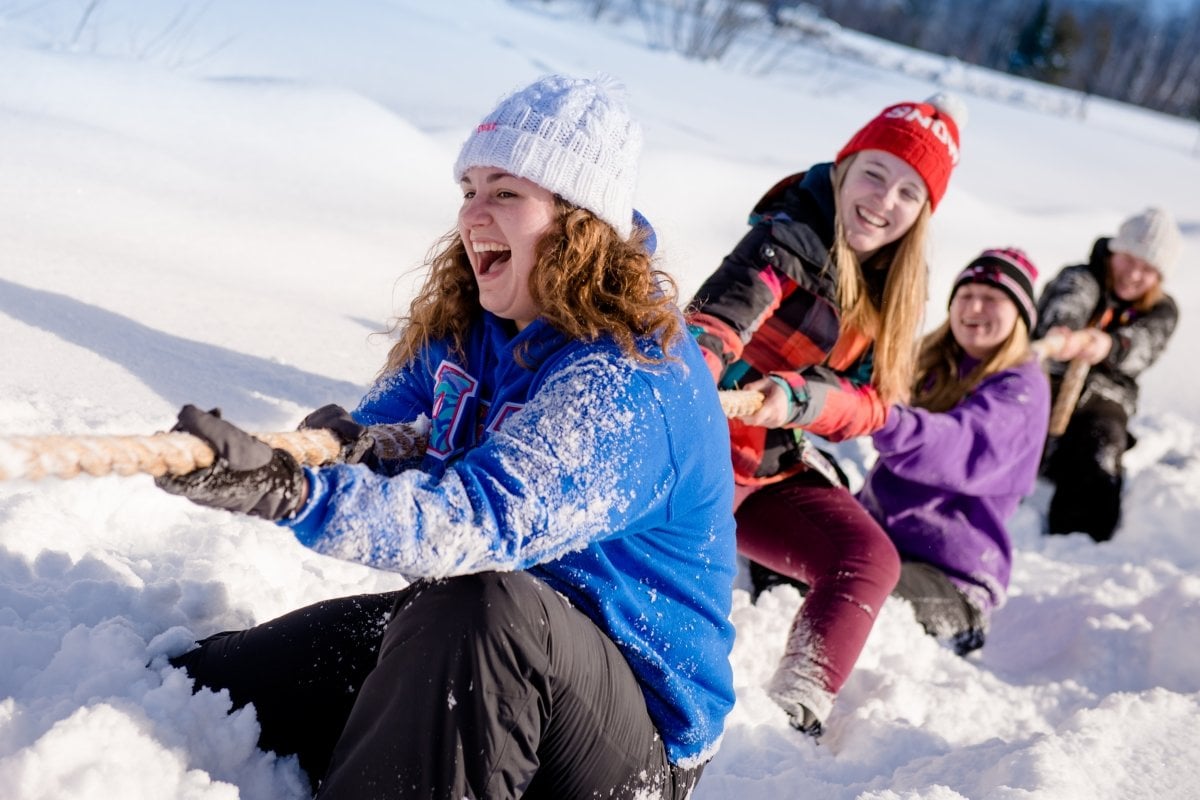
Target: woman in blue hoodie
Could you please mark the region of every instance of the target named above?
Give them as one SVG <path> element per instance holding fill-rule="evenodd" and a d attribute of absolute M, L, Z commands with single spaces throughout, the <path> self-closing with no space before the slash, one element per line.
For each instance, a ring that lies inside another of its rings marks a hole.
<path fill-rule="evenodd" d="M 716 749 L 733 702 L 731 596 L 735 565 L 732 483 L 726 422 L 698 346 L 686 335 L 669 279 L 651 266 L 647 230 L 634 225 L 632 195 L 641 135 L 612 81 L 549 76 L 509 96 L 473 130 L 453 171 L 463 194 L 456 229 L 444 238 L 379 379 L 352 415 L 330 406 L 306 418 L 306 426 L 330 428 L 345 444 L 346 463 L 302 471 L 283 450 L 272 450 L 215 416 L 185 407 L 178 427 L 207 439 L 221 456 L 213 466 L 159 484 L 198 503 L 277 520 L 317 552 L 399 572 L 414 581 L 400 592 L 330 600 L 243 631 L 218 634 L 172 660 L 205 687 L 228 689 L 235 705 L 256 705 L 263 749 L 297 754 L 321 798 L 450 798 L 687 797 Z M 428 446 L 405 462 L 372 459 L 368 424 L 430 419 Z"/>
<path fill-rule="evenodd" d="M 871 436 L 879 456 L 860 492 L 859 499 L 887 532 L 902 558 L 900 581 L 892 594 L 912 602 L 917 619 L 929 634 L 948 640 L 961 656 L 983 645 L 991 611 L 1004 602 L 1010 577 L 1011 543 L 1004 523 L 1034 486 L 1048 425 L 1049 383 L 1029 343 L 1037 319 L 1032 290 L 1037 271 L 1020 250 L 986 250 L 963 270 L 954 282 L 947 321 L 922 343 L 912 405 L 893 405 L 884 426 Z"/>

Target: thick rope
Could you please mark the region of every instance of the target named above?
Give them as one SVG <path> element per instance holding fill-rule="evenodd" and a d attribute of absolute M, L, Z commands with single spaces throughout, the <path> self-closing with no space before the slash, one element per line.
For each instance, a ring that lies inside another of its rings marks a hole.
<path fill-rule="evenodd" d="M 1044 362 L 1053 358 L 1065 342 L 1065 337 L 1054 333 L 1039 340 L 1032 341 L 1030 345 L 1032 351 L 1040 362 Z"/>
<path fill-rule="evenodd" d="M 170 432 L 143 436 L 23 436 L 0 438 L 0 480 L 36 480 L 47 476 L 71 478 L 83 473 L 95 476 L 114 474 L 125 476 L 140 473 L 158 476 L 166 474 L 181 475 L 212 464 L 215 454 L 204 440 L 187 433 Z M 280 433 L 253 434 L 272 447 L 287 451 L 301 463 L 313 466 L 332 463 L 340 459 L 341 444 L 328 429 L 315 429 Z M 397 459 L 424 454 L 428 432 L 428 420 L 423 422 L 370 426 L 369 431 L 375 441 L 374 452 L 380 459 Z"/>
<path fill-rule="evenodd" d="M 1084 384 L 1092 365 L 1082 358 L 1074 358 L 1068 365 L 1062 377 L 1056 397 L 1050 413 L 1048 428 L 1048 435 L 1054 437 L 1061 436 L 1065 431 L 1077 407 Z"/>
<path fill-rule="evenodd" d="M 83 473 L 95 476 L 146 473 L 157 476 L 169 473 L 178 475 L 211 465 L 215 455 L 203 440 L 186 433 L 160 433 L 147 436 L 36 436 L 0 438 L 0 480 L 28 479 L 33 480 L 48 476 L 71 478 Z M 254 435 L 271 446 L 288 451 L 301 463 L 314 466 L 336 462 L 340 457 L 340 444 L 329 430 L 318 429 Z M 374 454 L 383 459 L 398 459 L 422 454 L 426 446 L 429 425 L 427 419 L 421 423 L 371 426 L 370 431 L 375 438 Z M 1050 434 L 1060 435 L 1074 409 L 1088 365 L 1072 362 L 1066 373 L 1051 417 Z M 764 395 L 754 390 L 723 390 L 718 393 L 725 417 L 734 418 L 750 415 L 761 407 Z M 1061 345 L 1061 336 L 1032 343 L 1039 360 L 1050 358 Z"/>
<path fill-rule="evenodd" d="M 750 415 L 759 409 L 763 402 L 763 396 L 760 392 L 751 390 L 723 390 L 719 392 L 721 405 L 726 417 L 735 418 Z"/>
<path fill-rule="evenodd" d="M 84 473 L 97 477 L 112 474 L 125 476 L 142 473 L 158 476 L 166 474 L 181 475 L 212 464 L 215 454 L 204 440 L 187 433 L 170 432 L 141 436 L 52 435 L 0 437 L 0 480 L 37 480 L 45 477 L 72 478 Z M 277 433 L 259 433 L 253 435 L 273 447 L 288 451 L 299 463 L 315 466 L 336 462 L 340 457 L 340 444 L 329 430 L 316 429 Z M 423 454 L 427 443 L 428 423 L 372 425 L 369 431 L 375 439 L 374 452 L 381 459 L 397 459 Z M 720 391 L 721 405 L 727 417 L 750 415 L 761 405 L 763 395 L 754 391 Z"/>
<path fill-rule="evenodd" d="M 1078 364 L 1073 360 L 1065 373 L 1050 419 L 1050 435 L 1061 435 L 1077 403 L 1089 366 Z M 764 399 L 762 393 L 751 390 L 723 390 L 719 392 L 722 409 L 727 417 L 734 418 L 750 415 L 760 408 Z M 1042 362 L 1054 357 L 1064 342 L 1064 337 L 1054 334 L 1031 343 L 1031 348 L 1038 360 Z"/>
<path fill-rule="evenodd" d="M 1077 356 L 1069 362 L 1060 382 L 1059 389 L 1050 412 L 1048 428 L 1048 435 L 1052 437 L 1062 436 L 1076 408 L 1087 376 L 1092 365 Z M 1043 362 L 1054 358 L 1065 341 L 1064 337 L 1054 334 L 1032 343 L 1032 347 L 1039 360 Z"/>

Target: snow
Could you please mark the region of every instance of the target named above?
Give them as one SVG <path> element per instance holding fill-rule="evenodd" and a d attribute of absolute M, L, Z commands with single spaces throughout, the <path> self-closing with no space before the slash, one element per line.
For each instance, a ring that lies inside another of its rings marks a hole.
<path fill-rule="evenodd" d="M 887 103 L 958 90 L 971 108 L 960 167 L 934 220 L 929 326 L 941 321 L 952 275 L 983 247 L 1020 245 L 1042 269 L 1039 285 L 1149 203 L 1171 208 L 1185 229 L 1185 257 L 1169 284 L 1183 320 L 1163 360 L 1146 374 L 1128 467 L 1126 522 L 1111 543 L 1038 533 L 1049 492 L 1043 484 L 1011 521 L 1017 551 L 1011 594 L 982 653 L 963 660 L 921 633 L 905 603 L 888 602 L 818 744 L 794 732 L 762 689 L 781 651 L 799 595 L 779 587 L 753 606 L 741 588 L 734 594 L 736 702 L 722 747 L 696 793 L 697 800 L 811 797 L 880 800 L 1191 798 L 1200 779 L 1200 538 L 1200 371 L 1189 364 L 1200 300 L 1200 168 L 1195 124 L 1092 99 L 1085 118 L 1061 114 L 1062 94 L 895 48 L 847 33 L 845 50 L 869 48 L 882 68 L 799 46 L 772 51 L 769 72 L 697 63 L 646 46 L 641 24 L 589 24 L 572 3 L 389 0 L 193 3 L 108 0 L 75 38 L 82 4 L 42 3 L 0 8 L 0 435 L 143 434 L 168 428 L 182 403 L 221 407 L 228 419 L 254 430 L 286 430 L 324 402 L 355 403 L 385 359 L 388 321 L 407 306 L 424 252 L 452 223 L 458 198 L 449 170 L 464 135 L 502 94 L 548 71 L 609 72 L 625 81 L 647 137 L 637 204 L 656 225 L 662 260 L 688 297 L 743 232 L 745 210 L 781 175 L 830 158 L 853 131 Z M 148 476 L 0 481 L 0 798 L 19 800 L 95 798 L 303 798 L 307 791 L 294 760 L 258 751 L 252 711 L 229 714 L 225 695 L 198 693 L 164 659 L 200 635 L 255 623 L 321 598 L 400 587 L 399 577 L 312 553 L 275 525 L 198 508 L 157 490 Z M 840 448 L 858 478 L 872 455 L 863 441 Z"/>

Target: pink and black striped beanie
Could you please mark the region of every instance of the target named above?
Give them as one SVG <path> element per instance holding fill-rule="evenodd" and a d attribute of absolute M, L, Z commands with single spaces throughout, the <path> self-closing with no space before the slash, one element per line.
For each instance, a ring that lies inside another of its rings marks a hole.
<path fill-rule="evenodd" d="M 1030 334 L 1038 320 L 1033 288 L 1039 272 L 1023 251 L 1014 248 L 986 249 L 957 276 L 950 296 L 952 300 L 959 287 L 967 283 L 985 283 L 1004 291 L 1013 301 Z"/>

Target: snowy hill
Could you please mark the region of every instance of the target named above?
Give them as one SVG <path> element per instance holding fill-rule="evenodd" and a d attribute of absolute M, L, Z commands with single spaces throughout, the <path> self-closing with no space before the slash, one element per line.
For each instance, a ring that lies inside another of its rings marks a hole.
<path fill-rule="evenodd" d="M 831 157 L 853 131 L 886 104 L 951 88 L 970 105 L 961 165 L 934 220 L 929 325 L 941 322 L 952 275 L 985 246 L 1022 246 L 1048 278 L 1148 203 L 1170 207 L 1185 229 L 1185 257 L 1169 288 L 1183 317 L 1164 359 L 1146 374 L 1129 471 L 1126 522 L 1111 543 L 1039 535 L 1044 486 L 1011 522 L 1017 548 L 1012 591 L 983 652 L 964 661 L 922 634 L 906 604 L 888 603 L 818 745 L 794 732 L 761 688 L 779 653 L 799 595 L 777 588 L 754 607 L 741 589 L 735 594 L 737 708 L 696 798 L 935 800 L 1192 798 L 1200 781 L 1200 537 L 1200 371 L 1192 363 L 1200 315 L 1200 168 L 1195 124 L 1093 100 L 1086 121 L 1041 110 L 1042 90 L 845 33 L 847 49 L 871 48 L 876 65 L 792 47 L 765 74 L 648 49 L 638 23 L 596 27 L 567 2 L 369 0 L 213 3 L 166 35 L 176 4 L 110 0 L 72 42 L 79 6 L 46 2 L 0 18 L 0 434 L 146 433 L 168 427 L 182 402 L 222 407 L 226 417 L 253 430 L 287 429 L 323 402 L 354 403 L 384 360 L 387 321 L 407 305 L 426 248 L 452 224 L 458 200 L 450 165 L 470 126 L 506 91 L 550 70 L 621 77 L 647 133 L 638 205 L 656 225 L 662 260 L 687 296 L 742 234 L 747 207 L 779 176 Z M 256 751 L 253 714 L 226 715 L 225 697 L 199 693 L 162 658 L 197 636 L 253 623 L 325 597 L 399 587 L 399 577 L 315 555 L 271 524 L 204 510 L 162 493 L 145 477 L 0 482 L 0 798 L 19 800 L 103 798 L 295 798 L 307 795 L 294 761 Z M 859 475 L 872 456 L 863 442 L 840 448 Z"/>

